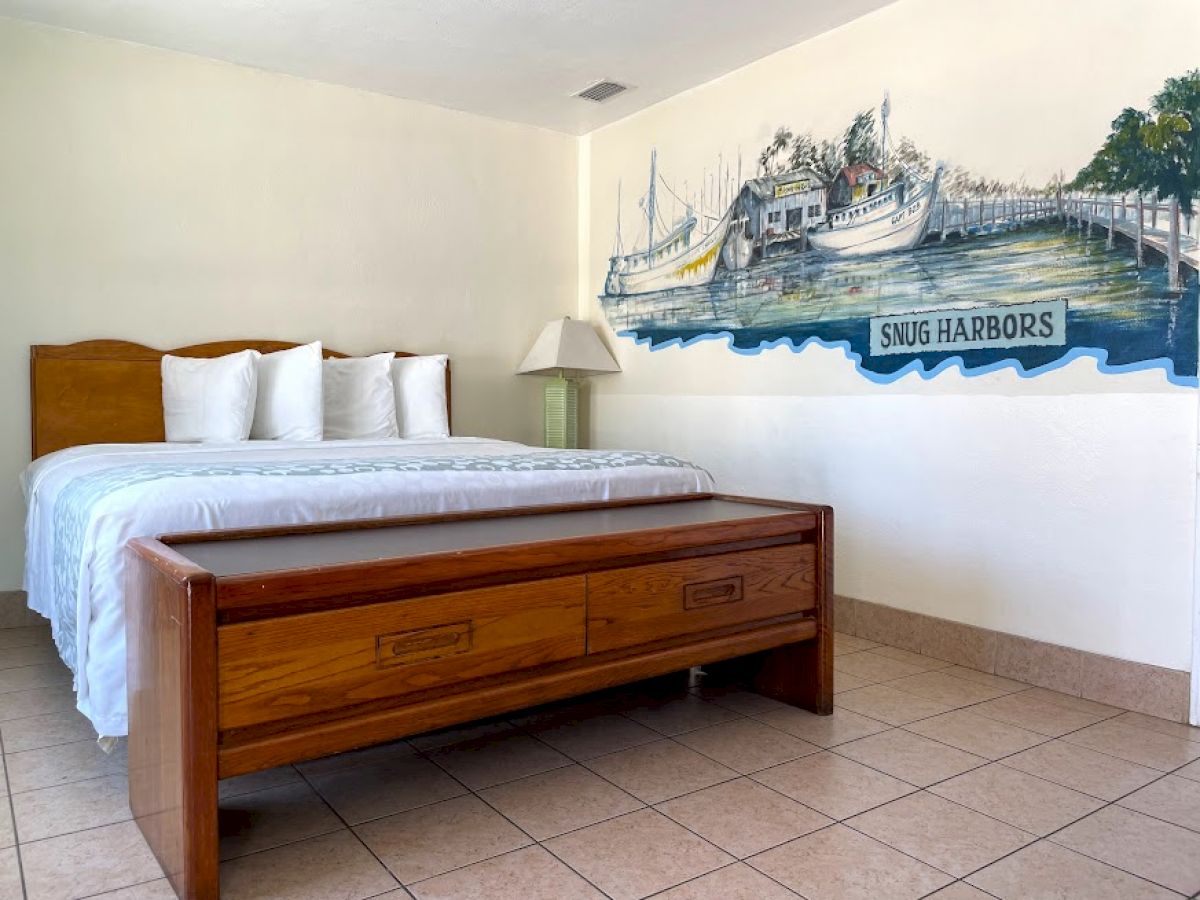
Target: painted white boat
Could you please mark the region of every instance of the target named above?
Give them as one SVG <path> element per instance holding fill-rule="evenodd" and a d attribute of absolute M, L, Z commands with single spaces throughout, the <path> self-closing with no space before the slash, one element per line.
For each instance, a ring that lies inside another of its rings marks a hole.
<path fill-rule="evenodd" d="M 658 236 L 656 194 L 658 183 L 656 152 L 652 151 L 649 188 L 644 198 L 644 206 L 648 236 L 646 249 L 625 253 L 621 250 L 621 234 L 619 216 L 616 245 L 605 281 L 605 294 L 609 296 L 623 296 L 667 290 L 674 288 L 706 284 L 712 280 L 730 225 L 732 209 L 728 210 L 718 219 L 701 211 L 697 216 L 690 204 L 684 217 L 669 228 L 665 235 Z M 712 224 L 711 228 L 697 238 L 694 233 L 701 221 Z"/>
<path fill-rule="evenodd" d="M 706 284 L 712 279 L 730 219 L 728 212 L 708 234 L 693 243 L 690 238 L 697 221 L 691 217 L 673 228 L 664 239 L 656 242 L 649 250 L 611 258 L 605 285 L 606 294 L 613 296 L 645 293 L 692 285 Z"/>
<path fill-rule="evenodd" d="M 752 261 L 754 248 L 752 239 L 746 235 L 747 220 L 744 215 L 731 221 L 722 250 L 722 258 L 726 268 L 730 270 L 739 270 L 748 266 Z"/>
<path fill-rule="evenodd" d="M 863 255 L 915 248 L 925 237 L 929 219 L 936 202 L 942 171 L 940 164 L 932 179 L 906 198 L 901 184 L 894 186 L 879 194 L 829 214 L 826 223 L 811 230 L 808 235 L 810 244 L 815 250 L 842 255 Z"/>

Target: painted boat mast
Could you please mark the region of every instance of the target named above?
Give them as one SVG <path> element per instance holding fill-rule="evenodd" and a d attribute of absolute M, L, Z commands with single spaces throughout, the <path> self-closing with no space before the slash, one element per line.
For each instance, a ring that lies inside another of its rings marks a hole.
<path fill-rule="evenodd" d="M 882 125 L 881 156 L 881 167 L 883 174 L 883 185 L 885 189 L 888 183 L 887 170 L 887 152 L 888 120 L 890 113 L 890 92 L 885 91 L 885 95 L 880 109 Z"/>
<path fill-rule="evenodd" d="M 650 174 L 650 180 L 647 201 L 648 231 L 647 265 L 652 265 L 654 242 L 656 191 L 656 148 L 652 148 Z"/>

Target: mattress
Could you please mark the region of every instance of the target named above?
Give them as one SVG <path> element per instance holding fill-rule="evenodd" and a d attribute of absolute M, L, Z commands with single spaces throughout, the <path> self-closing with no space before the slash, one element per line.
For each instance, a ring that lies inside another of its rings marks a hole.
<path fill-rule="evenodd" d="M 30 607 L 50 619 L 57 650 L 74 674 L 78 708 L 104 737 L 127 734 L 124 614 L 125 544 L 130 538 L 185 531 L 323 522 L 480 509 L 681 494 L 713 490 L 710 475 L 693 464 L 664 454 L 638 451 L 556 451 L 479 438 L 438 439 L 305 442 L 242 442 L 235 444 L 166 444 L 88 445 L 60 451 L 35 461 L 21 477 L 27 505 L 25 586 Z"/>

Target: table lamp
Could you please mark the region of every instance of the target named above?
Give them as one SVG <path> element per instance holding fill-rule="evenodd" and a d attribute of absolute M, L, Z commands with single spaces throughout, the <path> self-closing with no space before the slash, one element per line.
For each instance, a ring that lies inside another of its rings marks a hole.
<path fill-rule="evenodd" d="M 580 377 L 595 374 L 619 372 L 620 368 L 591 326 L 586 322 L 564 317 L 550 322 L 544 327 L 531 349 L 517 370 L 517 374 L 549 374 L 553 376 L 546 381 L 544 396 L 544 412 L 545 446 L 560 449 L 575 449 L 578 445 L 578 382 Z"/>

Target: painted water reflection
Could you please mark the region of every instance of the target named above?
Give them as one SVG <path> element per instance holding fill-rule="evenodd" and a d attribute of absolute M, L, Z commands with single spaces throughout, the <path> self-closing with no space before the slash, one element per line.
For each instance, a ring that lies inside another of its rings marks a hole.
<path fill-rule="evenodd" d="M 640 296 L 600 298 L 613 329 L 657 346 L 718 334 L 726 335 L 736 349 L 751 350 L 785 339 L 797 347 L 811 339 L 845 345 L 867 372 L 885 376 L 909 366 L 915 358 L 928 371 L 948 359 L 961 359 L 965 370 L 984 368 L 1012 358 L 1013 350 L 1004 348 L 894 356 L 869 356 L 870 316 L 1061 298 L 1067 299 L 1067 347 L 1104 351 L 1110 367 L 1163 368 L 1172 380 L 1194 384 L 1197 371 L 1196 323 L 1198 290 L 1196 273 L 1189 269 L 1181 292 L 1170 292 L 1162 262 L 1150 255 L 1147 266 L 1138 270 L 1132 249 L 1121 244 L 1108 251 L 1102 238 L 1087 238 L 1052 224 L 967 239 L 928 243 L 913 251 L 854 258 L 821 257 L 812 253 L 776 257 L 737 272 L 719 269 L 711 283 Z M 1063 358 L 1064 347 L 1027 347 L 1020 352 L 1024 371 L 1033 371 Z"/>

